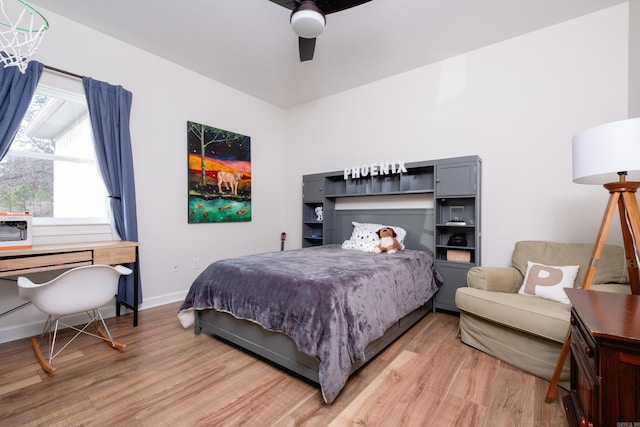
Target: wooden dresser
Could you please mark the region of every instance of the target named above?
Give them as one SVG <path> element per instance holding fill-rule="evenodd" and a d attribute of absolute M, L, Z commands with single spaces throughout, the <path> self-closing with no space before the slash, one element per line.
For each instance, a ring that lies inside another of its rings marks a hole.
<path fill-rule="evenodd" d="M 571 321 L 571 392 L 563 400 L 570 426 L 613 427 L 631 425 L 640 425 L 640 296 L 573 289 L 566 290 L 572 304 Z"/>

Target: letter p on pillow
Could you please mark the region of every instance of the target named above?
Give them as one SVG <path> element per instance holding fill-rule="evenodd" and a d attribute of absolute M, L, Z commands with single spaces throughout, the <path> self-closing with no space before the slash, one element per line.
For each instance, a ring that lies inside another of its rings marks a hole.
<path fill-rule="evenodd" d="M 569 305 L 570 302 L 563 288 L 572 287 L 578 272 L 579 266 L 552 266 L 536 263 L 529 261 L 524 281 L 518 293 L 521 294 L 535 296 L 564 303 Z"/>
<path fill-rule="evenodd" d="M 563 272 L 560 268 L 538 264 L 533 264 L 529 270 L 527 276 L 527 280 L 525 280 L 525 288 L 524 292 L 531 295 L 535 295 L 535 286 L 554 286 L 560 284 L 563 278 Z"/>

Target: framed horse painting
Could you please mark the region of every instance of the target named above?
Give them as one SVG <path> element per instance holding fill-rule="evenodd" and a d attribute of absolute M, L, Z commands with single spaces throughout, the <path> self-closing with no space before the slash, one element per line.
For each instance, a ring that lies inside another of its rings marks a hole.
<path fill-rule="evenodd" d="M 237 222 L 251 221 L 251 157 L 250 153 L 251 137 L 240 134 L 193 122 L 187 121 L 188 163 L 188 223 Z"/>

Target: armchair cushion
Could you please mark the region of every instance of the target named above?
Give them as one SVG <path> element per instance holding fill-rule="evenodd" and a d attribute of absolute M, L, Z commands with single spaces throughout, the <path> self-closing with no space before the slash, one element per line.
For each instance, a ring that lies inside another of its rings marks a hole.
<path fill-rule="evenodd" d="M 513 329 L 554 341 L 561 344 L 564 340 L 569 326 L 570 306 L 562 303 L 533 297 L 527 297 L 516 293 L 490 292 L 469 288 L 460 288 L 455 296 L 456 304 L 466 314 L 470 314 L 479 319 L 488 319 L 492 322 L 503 326 L 508 329 Z M 557 355 L 551 357 L 557 359 Z"/>

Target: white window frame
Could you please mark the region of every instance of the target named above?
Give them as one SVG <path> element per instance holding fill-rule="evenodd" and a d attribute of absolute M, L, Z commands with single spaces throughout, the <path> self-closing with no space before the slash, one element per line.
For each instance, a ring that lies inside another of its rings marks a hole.
<path fill-rule="evenodd" d="M 50 218 L 34 217 L 32 224 L 32 235 L 34 244 L 42 244 L 93 241 L 116 240 L 120 239 L 111 221 L 111 214 L 107 194 L 105 189 L 105 217 L 89 218 Z M 45 68 L 35 91 L 56 97 L 78 101 L 86 104 L 86 98 L 81 80 L 49 71 Z M 35 153 L 27 153 L 26 157 L 65 160 L 65 156 L 54 156 Z M 78 163 L 78 158 L 72 160 Z"/>

